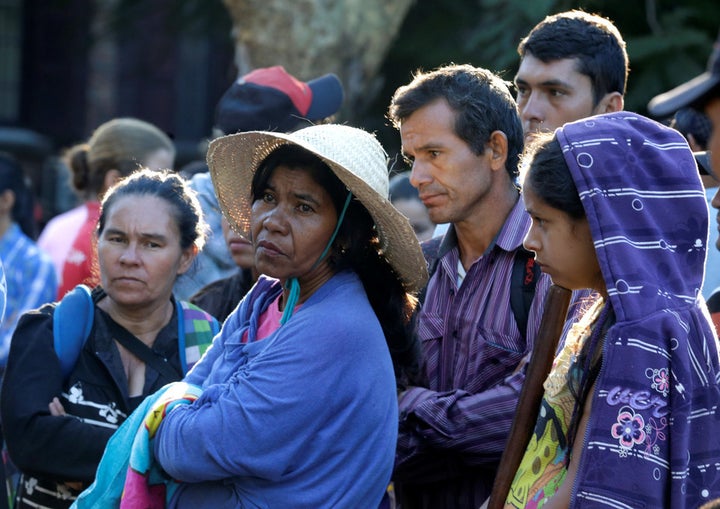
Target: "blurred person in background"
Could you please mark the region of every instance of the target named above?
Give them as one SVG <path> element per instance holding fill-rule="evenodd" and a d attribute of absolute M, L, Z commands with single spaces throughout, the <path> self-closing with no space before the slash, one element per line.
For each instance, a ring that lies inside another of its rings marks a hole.
<path fill-rule="evenodd" d="M 431 238 L 435 229 L 435 225 L 430 218 L 428 210 L 420 199 L 418 190 L 410 182 L 410 172 L 405 172 L 394 175 L 390 180 L 390 187 L 389 191 L 390 199 L 394 206 L 409 219 L 419 241 L 427 240 Z"/>
<path fill-rule="evenodd" d="M 248 239 L 233 230 L 226 218 L 222 215 L 221 222 L 223 236 L 228 249 L 237 268 L 234 274 L 210 283 L 191 297 L 190 302 L 205 310 L 223 323 L 227 317 L 235 308 L 256 281 L 258 276 L 257 272 L 254 268 L 254 247 Z"/>
<path fill-rule="evenodd" d="M 28 310 L 37 308 L 46 303 L 55 300 L 57 292 L 57 280 L 55 270 L 49 255 L 36 246 L 37 227 L 34 217 L 34 197 L 28 185 L 22 168 L 18 161 L 8 155 L 0 154 L 0 257 L 7 272 L 6 315 L 0 326 L 0 379 L 5 367 L 11 339 L 17 323 L 21 315 Z"/>
<path fill-rule="evenodd" d="M 707 146 L 712 129 L 712 124 L 705 114 L 692 108 L 686 107 L 677 111 L 673 117 L 670 126 L 676 129 L 686 138 L 691 149 L 695 154 L 701 180 L 704 186 L 710 215 L 714 216 L 712 201 L 718 190 L 718 182 L 711 170 Z M 709 299 L 713 292 L 720 287 L 720 251 L 714 247 L 718 240 L 718 229 L 711 226 L 708 246 L 714 246 L 707 250 L 707 258 L 702 293 L 705 298 Z"/>
<path fill-rule="evenodd" d="M 6 310 L 4 320 L 0 320 L 0 381 L 3 376 L 14 330 L 21 315 L 28 310 L 36 308 L 55 299 L 57 291 L 57 279 L 54 266 L 48 254 L 39 249 L 35 241 L 38 230 L 34 215 L 35 200 L 20 163 L 9 154 L 0 154 L 0 258 L 7 269 L 7 279 L 2 278 L 2 309 Z M 12 495 L 13 480 L 17 480 L 17 474 L 4 449 L 2 459 L 3 471 L 0 477 L 3 488 L 9 488 Z M 0 507 L 7 507 L 7 493 L 2 493 L 0 503 Z M 10 478 L 9 486 L 4 480 L 7 474 Z"/>
<path fill-rule="evenodd" d="M 260 131 L 290 132 L 313 123 L 326 122 L 340 110 L 344 96 L 342 84 L 336 74 L 327 74 L 306 82 L 300 80 L 289 73 L 281 65 L 256 69 L 238 78 L 221 97 L 216 109 L 215 137 L 239 132 Z M 192 170 L 191 187 L 196 190 L 206 220 L 210 229 L 206 246 L 196 260 L 196 266 L 178 280 L 174 292 L 180 298 L 189 298 L 205 286 L 217 280 L 235 275 L 237 265 L 226 244 L 226 239 L 221 234 L 221 214 L 212 181 L 208 171 L 199 171 L 195 164 Z M 206 170 L 208 165 L 203 161 Z"/>
<path fill-rule="evenodd" d="M 669 117 L 682 108 L 688 107 L 698 111 L 704 113 L 709 120 L 712 127 L 706 147 L 709 155 L 706 167 L 720 182 L 720 32 L 707 62 L 707 71 L 667 92 L 658 95 L 649 101 L 648 110 L 651 115 L 662 118 Z M 710 297 L 706 300 L 717 331 L 720 330 L 720 289 L 716 292 L 712 288 Z M 716 230 L 720 227 L 720 215 L 717 211 L 720 207 L 720 191 L 715 194 L 711 202 L 713 209 L 711 217 L 715 217 L 716 221 L 711 221 L 710 228 Z M 720 239 L 715 244 L 715 249 L 720 249 Z"/>
<path fill-rule="evenodd" d="M 95 259 L 93 244 L 94 232 L 100 212 L 100 200 L 109 187 L 119 179 L 142 167 L 153 169 L 172 169 L 176 152 L 172 140 L 157 127 L 147 122 L 133 118 L 117 118 L 100 125 L 93 133 L 87 142 L 76 145 L 67 150 L 65 158 L 72 175 L 72 186 L 82 201 L 81 205 L 51 219 L 43 230 L 38 240 L 38 246 L 50 254 L 55 266 L 58 279 L 57 299 L 61 298 L 67 291 L 82 283 L 92 286 L 96 286 L 99 277 L 94 267 Z"/>

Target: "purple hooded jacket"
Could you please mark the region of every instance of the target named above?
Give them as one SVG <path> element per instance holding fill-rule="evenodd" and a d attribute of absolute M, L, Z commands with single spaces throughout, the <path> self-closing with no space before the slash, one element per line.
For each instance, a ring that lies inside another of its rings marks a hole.
<path fill-rule="evenodd" d="M 571 507 L 658 508 L 694 508 L 720 495 L 720 402 L 718 341 L 700 293 L 708 238 L 708 212 L 704 193 L 693 157 L 683 137 L 676 131 L 631 112 L 616 112 L 567 124 L 556 133 L 586 211 L 601 269 L 616 318 L 605 339 L 602 366 L 596 384 L 588 430 L 583 440 L 575 443 L 584 448 L 572 495 Z"/>

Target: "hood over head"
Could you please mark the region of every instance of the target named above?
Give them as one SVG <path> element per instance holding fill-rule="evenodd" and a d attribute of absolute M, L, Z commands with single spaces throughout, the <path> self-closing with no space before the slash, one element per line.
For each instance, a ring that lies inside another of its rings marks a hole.
<path fill-rule="evenodd" d="M 708 207 L 694 157 L 686 141 L 679 132 L 640 115 L 622 111 L 591 117 L 564 125 L 555 132 L 579 193 L 589 222 L 600 266 L 618 321 L 640 318 L 660 309 L 674 309 L 695 302 L 703 281 L 708 235 Z"/>

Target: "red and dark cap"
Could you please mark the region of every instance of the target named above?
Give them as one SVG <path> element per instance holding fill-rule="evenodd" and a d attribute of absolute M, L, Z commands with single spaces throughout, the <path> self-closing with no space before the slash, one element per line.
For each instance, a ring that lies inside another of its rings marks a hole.
<path fill-rule="evenodd" d="M 689 81 L 680 85 L 669 91 L 656 96 L 648 103 L 648 112 L 655 117 L 667 117 L 679 109 L 685 107 L 701 108 L 706 101 L 713 97 L 720 97 L 720 34 L 716 41 L 705 72 Z"/>
<path fill-rule="evenodd" d="M 342 84 L 336 74 L 327 74 L 307 82 L 303 82 L 290 74 L 281 66 L 274 66 L 254 70 L 235 81 L 218 102 L 216 121 L 216 127 L 226 134 L 258 130 L 267 131 L 287 132 L 296 129 L 304 120 L 317 121 L 334 115 L 340 108 L 344 97 Z"/>

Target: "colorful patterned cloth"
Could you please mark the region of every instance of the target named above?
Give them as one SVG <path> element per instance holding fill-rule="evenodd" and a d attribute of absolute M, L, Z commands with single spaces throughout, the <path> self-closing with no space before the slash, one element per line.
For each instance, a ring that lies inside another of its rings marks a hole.
<path fill-rule="evenodd" d="M 184 350 L 181 350 L 181 355 L 185 358 L 180 362 L 185 368 L 185 374 L 189 371 L 211 345 L 214 336 L 219 330 L 219 324 L 215 318 L 192 303 L 185 301 L 179 301 L 183 311 L 183 320 L 180 326 L 179 337 L 184 338 L 185 346 Z"/>
<path fill-rule="evenodd" d="M 154 436 L 164 417 L 178 405 L 191 403 L 197 399 L 202 391 L 199 387 L 182 382 L 173 382 L 147 398 L 128 418 L 113 435 L 108 443 L 98 469 L 95 482 L 82 493 L 71 507 L 76 509 L 102 507 L 157 509 L 165 508 L 178 485 L 163 472 L 154 460 L 153 447 Z"/>
<path fill-rule="evenodd" d="M 579 387 L 579 374 L 575 366 L 581 350 L 592 332 L 591 325 L 595 323 L 604 302 L 600 300 L 593 310 L 584 315 L 582 322 L 574 324 L 562 349 L 554 361 L 551 371 L 543 385 L 545 391 L 535 428 L 513 482 L 506 507 L 532 509 L 540 507 L 557 492 L 567 475 L 568 433 L 576 403 L 576 398 L 570 386 Z"/>

